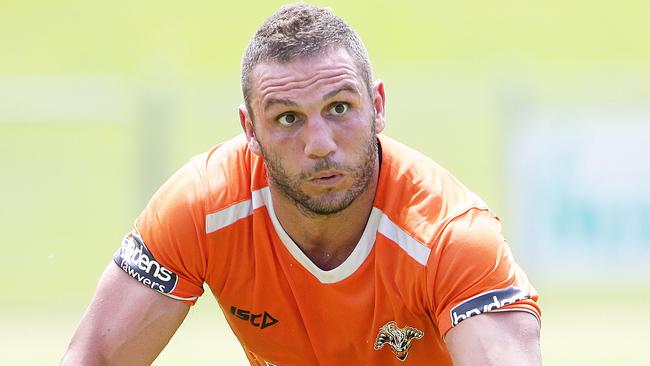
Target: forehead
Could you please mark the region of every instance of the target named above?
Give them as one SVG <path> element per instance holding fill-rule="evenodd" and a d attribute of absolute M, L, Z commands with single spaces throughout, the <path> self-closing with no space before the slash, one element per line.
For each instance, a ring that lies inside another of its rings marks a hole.
<path fill-rule="evenodd" d="M 260 102 L 266 98 L 280 94 L 289 94 L 300 95 L 317 91 L 324 87 L 341 84 L 348 84 L 362 93 L 364 88 L 364 81 L 353 59 L 345 49 L 339 48 L 322 54 L 298 59 L 287 63 L 265 62 L 259 64 L 253 69 L 250 88 L 251 99 L 255 102 Z"/>

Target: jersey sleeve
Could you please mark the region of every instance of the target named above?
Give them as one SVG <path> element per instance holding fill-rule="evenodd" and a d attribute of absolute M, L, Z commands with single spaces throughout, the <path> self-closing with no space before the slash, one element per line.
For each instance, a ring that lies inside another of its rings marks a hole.
<path fill-rule="evenodd" d="M 537 304 L 538 294 L 514 259 L 510 249 L 502 234 L 499 220 L 486 210 L 472 209 L 453 220 L 444 228 L 434 254 L 430 258 L 427 270 L 429 296 L 433 315 L 443 336 L 451 329 L 467 318 L 487 312 L 520 311 L 528 312 L 540 319 L 541 312 Z"/>
<path fill-rule="evenodd" d="M 203 203 L 203 189 L 199 173 L 192 160 L 174 174 L 154 195 L 146 207 L 136 220 L 133 230 L 126 235 L 114 256 L 115 263 L 124 271 L 144 285 L 175 299 L 184 301 L 192 305 L 203 292 L 203 285 L 206 264 L 204 245 L 205 229 Z"/>

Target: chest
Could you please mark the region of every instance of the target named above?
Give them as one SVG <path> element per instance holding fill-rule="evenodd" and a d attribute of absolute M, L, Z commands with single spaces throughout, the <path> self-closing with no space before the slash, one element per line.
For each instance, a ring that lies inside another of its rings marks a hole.
<path fill-rule="evenodd" d="M 382 236 L 377 236 L 367 256 L 348 276 L 330 283 L 319 278 L 294 257 L 272 230 L 259 228 L 235 251 L 227 250 L 228 260 L 222 268 L 214 268 L 214 283 L 209 283 L 230 325 L 253 363 L 278 365 L 404 365 L 448 364 L 448 356 L 431 316 L 427 311 L 423 268 L 400 256 L 395 245 Z"/>

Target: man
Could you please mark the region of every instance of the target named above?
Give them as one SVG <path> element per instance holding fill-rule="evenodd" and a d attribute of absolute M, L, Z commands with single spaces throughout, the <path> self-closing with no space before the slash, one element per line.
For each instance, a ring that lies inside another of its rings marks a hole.
<path fill-rule="evenodd" d="M 281 8 L 259 28 L 244 53 L 241 82 L 246 104 L 238 109 L 244 134 L 190 160 L 156 193 L 123 242 L 102 277 L 93 300 L 73 338 L 62 364 L 150 365 L 169 340 L 207 284 L 219 302 L 252 365 L 447 365 L 540 365 L 538 296 L 515 261 L 500 232 L 499 221 L 486 205 L 447 172 L 422 155 L 381 134 L 385 124 L 385 96 L 382 81 L 374 81 L 366 51 L 357 33 L 328 10 L 302 4 Z"/>

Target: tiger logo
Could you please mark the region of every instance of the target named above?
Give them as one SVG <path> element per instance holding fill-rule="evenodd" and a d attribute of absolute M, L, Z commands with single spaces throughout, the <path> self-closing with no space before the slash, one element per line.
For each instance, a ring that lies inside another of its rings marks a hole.
<path fill-rule="evenodd" d="M 399 361 L 405 361 L 408 355 L 408 351 L 411 345 L 412 339 L 419 339 L 423 337 L 424 333 L 418 329 L 408 326 L 400 329 L 397 325 L 395 321 L 390 321 L 381 327 L 374 345 L 374 350 L 380 350 L 387 343 Z"/>

